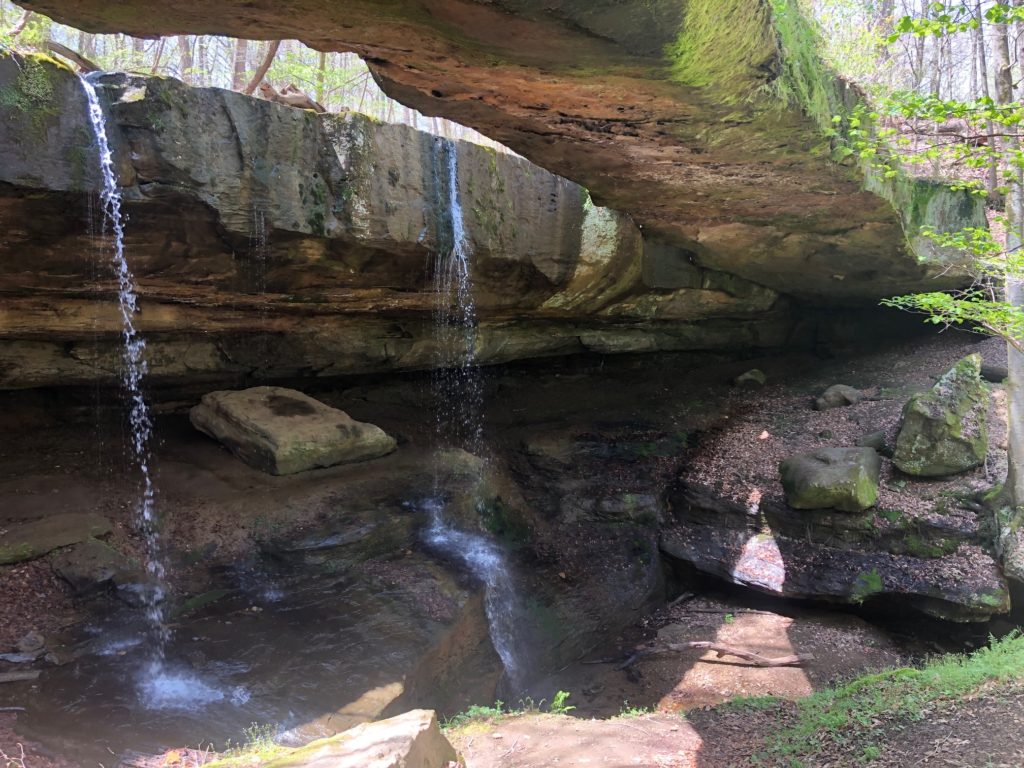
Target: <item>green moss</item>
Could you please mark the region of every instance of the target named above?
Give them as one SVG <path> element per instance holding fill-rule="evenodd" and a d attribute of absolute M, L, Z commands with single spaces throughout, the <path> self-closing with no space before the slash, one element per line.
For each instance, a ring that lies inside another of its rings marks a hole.
<path fill-rule="evenodd" d="M 836 74 L 829 69 L 818 53 L 819 34 L 801 10 L 797 0 L 771 0 L 772 15 L 781 50 L 781 75 L 772 82 L 771 87 L 777 96 L 787 102 L 802 109 L 807 115 L 814 119 L 822 130 L 829 130 L 832 125 L 832 117 L 843 109 Z"/>
<path fill-rule="evenodd" d="M 15 81 L 0 88 L 0 108 L 15 110 L 25 113 L 32 122 L 33 128 L 40 133 L 52 118 L 58 114 L 58 101 L 56 97 L 54 81 L 56 74 L 68 68 L 48 56 L 33 54 L 16 59 L 19 73 Z"/>
<path fill-rule="evenodd" d="M 752 8 L 749 0 L 692 0 L 687 4 L 685 16 L 677 39 L 667 47 L 666 53 L 671 63 L 671 78 L 680 84 L 696 87 L 714 86 L 726 103 L 744 99 L 763 84 L 766 74 L 775 68 L 779 53 L 771 28 L 768 5 L 758 3 Z"/>
<path fill-rule="evenodd" d="M 870 597 L 883 591 L 884 585 L 880 575 L 874 568 L 870 571 L 860 573 L 855 583 L 852 591 L 850 597 L 853 602 L 859 603 Z"/>
<path fill-rule="evenodd" d="M 958 547 L 958 542 L 954 539 L 944 538 L 930 539 L 917 535 L 911 534 L 905 539 L 904 544 L 906 553 L 921 558 L 939 558 L 955 552 Z"/>

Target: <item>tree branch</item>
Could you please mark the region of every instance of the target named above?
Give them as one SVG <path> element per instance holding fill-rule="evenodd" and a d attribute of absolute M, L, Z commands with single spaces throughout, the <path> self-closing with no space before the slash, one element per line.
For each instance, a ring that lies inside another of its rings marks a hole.
<path fill-rule="evenodd" d="M 281 41 L 277 40 L 271 42 L 270 46 L 263 60 L 255 72 L 253 76 L 242 92 L 246 95 L 252 95 L 255 90 L 266 75 L 278 51 Z"/>

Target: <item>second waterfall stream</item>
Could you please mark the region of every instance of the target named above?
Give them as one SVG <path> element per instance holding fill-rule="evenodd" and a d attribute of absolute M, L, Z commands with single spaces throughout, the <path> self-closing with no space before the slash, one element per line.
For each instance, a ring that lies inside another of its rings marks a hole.
<path fill-rule="evenodd" d="M 470 489 L 473 506 L 480 504 L 486 461 L 482 419 L 483 383 L 476 357 L 477 339 L 477 318 L 470 267 L 471 249 L 465 233 L 458 181 L 457 145 L 450 140 L 435 138 L 433 150 L 434 176 L 438 189 L 446 191 L 447 221 L 438 221 L 438 244 L 434 266 L 434 287 L 436 292 L 435 331 L 438 351 L 433 370 L 432 385 L 436 411 L 437 450 L 439 454 L 447 447 L 461 448 L 482 459 L 481 468 Z M 483 584 L 485 608 L 492 643 L 503 664 L 507 689 L 514 694 L 520 693 L 524 681 L 522 632 L 520 628 L 521 608 L 514 577 L 505 553 L 498 543 L 481 534 L 458 529 L 446 516 L 445 491 L 435 479 L 434 497 L 426 504 L 430 520 L 425 536 L 429 545 L 462 563 Z"/>

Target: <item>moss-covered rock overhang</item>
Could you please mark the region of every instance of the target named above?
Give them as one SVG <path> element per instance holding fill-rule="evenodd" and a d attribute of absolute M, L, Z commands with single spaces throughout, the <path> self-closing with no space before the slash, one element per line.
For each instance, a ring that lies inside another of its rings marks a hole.
<path fill-rule="evenodd" d="M 142 0 L 25 0 L 24 6 L 87 30 L 136 34 L 218 33 L 254 38 L 298 38 L 321 50 L 352 50 L 366 58 L 383 90 L 407 105 L 475 127 L 541 165 L 588 187 L 597 202 L 629 213 L 646 231 L 691 251 L 695 261 L 810 300 L 868 300 L 908 290 L 942 288 L 958 280 L 944 253 L 909 248 L 906 235 L 915 240 L 919 211 L 936 216 L 939 227 L 981 223 L 981 204 L 923 186 L 913 192 L 866 191 L 861 170 L 835 163 L 821 123 L 843 99 L 839 84 L 821 68 L 793 0 L 495 0 L 486 3 L 463 0 L 351 0 L 345 3 L 299 0 L 284 5 L 266 0 L 181 1 L 157 7 Z"/>

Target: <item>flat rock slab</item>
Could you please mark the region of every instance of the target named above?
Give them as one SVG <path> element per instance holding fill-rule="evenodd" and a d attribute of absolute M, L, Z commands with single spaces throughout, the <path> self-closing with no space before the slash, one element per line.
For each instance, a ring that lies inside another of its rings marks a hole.
<path fill-rule="evenodd" d="M 0 564 L 9 564 L 38 558 L 56 549 L 78 543 L 93 537 L 104 536 L 112 531 L 110 520 L 95 513 L 85 514 L 63 514 L 53 515 L 33 521 L 15 524 L 0 530 Z"/>
<path fill-rule="evenodd" d="M 873 506 L 877 499 L 880 468 L 880 457 L 873 448 L 861 447 L 857 448 L 824 448 L 787 458 L 780 465 L 780 473 L 788 504 L 796 509 L 834 509 L 850 512 L 861 512 Z"/>
<path fill-rule="evenodd" d="M 313 742 L 263 764 L 267 768 L 393 768 L 443 768 L 457 759 L 454 748 L 441 732 L 434 712 L 430 710 L 412 710 L 401 715 L 385 720 L 360 725 L 335 736 Z"/>
<path fill-rule="evenodd" d="M 396 448 L 396 441 L 375 425 L 356 421 L 340 410 L 331 407 L 300 392 L 286 388 L 265 386 L 236 391 L 218 391 L 207 394 L 190 412 L 190 420 L 196 428 L 221 442 L 243 461 L 251 466 L 274 475 L 285 475 L 338 464 L 368 460 L 388 454 Z"/>
<path fill-rule="evenodd" d="M 85 593 L 120 580 L 136 581 L 142 578 L 142 573 L 123 554 L 97 539 L 90 538 L 55 555 L 52 560 L 51 565 L 57 575 L 69 583 L 76 592 Z"/>

